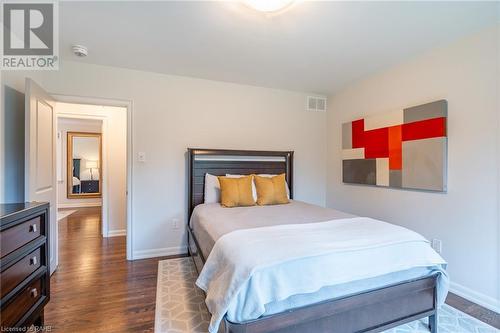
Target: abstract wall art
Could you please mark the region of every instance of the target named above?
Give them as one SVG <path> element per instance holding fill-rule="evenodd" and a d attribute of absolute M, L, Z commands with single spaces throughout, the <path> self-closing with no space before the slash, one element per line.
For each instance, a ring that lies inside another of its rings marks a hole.
<path fill-rule="evenodd" d="M 434 191 L 446 191 L 447 167 L 447 100 L 440 100 L 434 102 L 356 120 L 342 124 L 342 175 L 344 183 L 373 185 L 397 188 L 414 189 Z"/>

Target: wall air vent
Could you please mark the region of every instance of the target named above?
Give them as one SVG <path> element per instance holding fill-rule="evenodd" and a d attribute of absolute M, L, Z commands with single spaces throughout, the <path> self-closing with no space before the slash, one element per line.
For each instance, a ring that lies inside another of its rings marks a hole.
<path fill-rule="evenodd" d="M 306 106 L 306 110 L 309 111 L 314 111 L 325 112 L 326 110 L 326 104 L 327 100 L 326 97 L 310 96 L 308 96 L 307 99 Z"/>

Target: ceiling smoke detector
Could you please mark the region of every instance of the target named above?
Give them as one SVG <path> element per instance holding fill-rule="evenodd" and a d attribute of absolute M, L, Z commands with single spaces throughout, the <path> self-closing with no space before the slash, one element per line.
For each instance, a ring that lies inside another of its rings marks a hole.
<path fill-rule="evenodd" d="M 85 57 L 88 55 L 88 51 L 87 47 L 86 47 L 82 45 L 73 45 L 72 48 L 74 54 L 78 57 Z"/>

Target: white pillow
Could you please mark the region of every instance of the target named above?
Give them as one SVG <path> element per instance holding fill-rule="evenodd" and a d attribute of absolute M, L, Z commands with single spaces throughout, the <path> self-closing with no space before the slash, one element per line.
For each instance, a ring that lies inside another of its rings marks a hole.
<path fill-rule="evenodd" d="M 218 179 L 217 176 L 216 176 L 206 173 L 205 176 L 204 198 L 204 203 L 219 203 L 220 201 L 220 184 Z"/>
<path fill-rule="evenodd" d="M 255 201 L 257 201 L 257 193 L 255 183 L 256 182 L 252 181 L 252 194 Z M 239 178 L 244 176 L 245 175 L 230 174 L 226 174 L 226 177 L 233 178 Z M 278 176 L 275 174 L 258 174 L 258 176 L 265 177 L 271 177 Z M 286 181 L 285 181 L 287 196 L 289 200 L 290 198 L 290 194 L 289 187 Z"/>

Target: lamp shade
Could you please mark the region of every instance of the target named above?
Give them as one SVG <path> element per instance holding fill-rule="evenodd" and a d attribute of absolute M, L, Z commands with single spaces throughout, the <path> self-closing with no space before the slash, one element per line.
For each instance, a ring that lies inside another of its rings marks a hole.
<path fill-rule="evenodd" d="M 98 168 L 98 161 L 94 160 L 87 160 L 85 164 L 85 167 L 88 169 Z"/>

